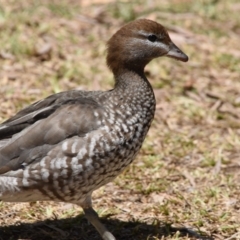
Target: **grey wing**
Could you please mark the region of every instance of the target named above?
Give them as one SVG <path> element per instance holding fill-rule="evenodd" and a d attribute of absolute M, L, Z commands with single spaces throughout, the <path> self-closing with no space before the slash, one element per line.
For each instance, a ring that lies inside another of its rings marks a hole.
<path fill-rule="evenodd" d="M 82 99 L 83 102 L 86 98 L 91 99 L 91 95 L 97 94 L 99 92 L 86 92 L 74 90 L 70 91 L 54 94 L 27 107 L 18 112 L 17 114 L 1 124 L 0 125 L 0 147 L 4 144 L 2 140 L 8 138 L 21 131 L 35 122 L 41 119 L 48 117 L 50 115 L 63 105 L 74 100 Z"/>
<path fill-rule="evenodd" d="M 0 137 L 5 133 L 14 132 L 14 133 L 9 140 L 3 140 L 4 144 L 0 149 L 0 174 L 6 173 L 6 172 L 19 169 L 34 162 L 38 161 L 48 154 L 47 153 L 57 145 L 68 138 L 75 136 L 83 136 L 87 133 L 97 129 L 100 127 L 103 108 L 98 103 L 91 98 L 85 98 L 82 97 L 74 99 L 69 99 L 57 104 L 45 104 L 45 106 L 32 112 L 26 113 L 24 114 L 20 112 L 21 116 L 15 117 L 3 123 L 0 127 Z M 16 134 L 16 130 L 18 126 L 28 125 L 22 129 Z"/>

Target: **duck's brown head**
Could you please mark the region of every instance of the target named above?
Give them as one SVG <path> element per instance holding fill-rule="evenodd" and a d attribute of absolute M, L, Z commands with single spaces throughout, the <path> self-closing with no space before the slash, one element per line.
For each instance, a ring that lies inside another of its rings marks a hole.
<path fill-rule="evenodd" d="M 145 66 L 153 59 L 158 57 L 165 56 L 173 58 L 184 62 L 188 61 L 188 56 L 181 51 L 171 40 L 165 28 L 160 24 L 156 22 L 146 19 L 139 19 L 125 25 L 112 36 L 108 42 L 108 46 L 107 63 L 109 67 L 116 76 L 121 70 L 125 69 L 137 71 L 143 71 Z"/>

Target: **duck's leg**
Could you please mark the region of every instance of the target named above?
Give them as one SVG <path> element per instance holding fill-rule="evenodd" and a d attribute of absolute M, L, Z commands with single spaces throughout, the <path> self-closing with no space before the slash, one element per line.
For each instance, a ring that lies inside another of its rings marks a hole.
<path fill-rule="evenodd" d="M 97 213 L 96 213 L 92 207 L 88 208 L 83 209 L 86 217 L 88 220 L 96 229 L 104 240 L 116 240 L 116 238 L 109 232 L 105 226 L 101 223 Z"/>
<path fill-rule="evenodd" d="M 83 208 L 85 215 L 88 220 L 95 228 L 99 233 L 101 236 L 103 240 L 116 240 L 116 238 L 109 232 L 105 226 L 101 223 L 97 213 L 96 213 L 92 207 L 91 196 L 89 196 L 81 206 Z"/>

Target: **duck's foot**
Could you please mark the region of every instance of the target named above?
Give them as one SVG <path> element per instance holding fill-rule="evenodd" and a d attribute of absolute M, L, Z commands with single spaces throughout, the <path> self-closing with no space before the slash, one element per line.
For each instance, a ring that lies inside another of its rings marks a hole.
<path fill-rule="evenodd" d="M 96 213 L 92 207 L 88 207 L 90 208 L 85 208 L 83 209 L 86 217 L 90 223 L 94 226 L 101 236 L 103 240 L 116 240 L 116 238 L 109 232 L 105 226 L 101 223 L 97 213 Z"/>

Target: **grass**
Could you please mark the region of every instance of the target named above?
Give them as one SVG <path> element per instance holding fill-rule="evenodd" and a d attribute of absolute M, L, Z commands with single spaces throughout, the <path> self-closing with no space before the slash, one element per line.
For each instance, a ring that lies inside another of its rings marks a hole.
<path fill-rule="evenodd" d="M 112 34 L 123 24 L 138 17 L 150 18 L 159 22 L 167 27 L 174 42 L 191 58 L 186 64 L 169 59 L 156 59 L 147 66 L 146 72 L 156 94 L 157 106 L 155 119 L 138 157 L 115 181 L 94 192 L 94 206 L 107 226 L 112 230 L 118 239 L 146 240 L 151 239 L 240 239 L 240 193 L 239 180 L 240 112 L 239 78 L 240 72 L 239 62 L 240 52 L 239 43 L 240 25 L 239 4 L 237 0 L 222 1 L 212 0 L 191 1 L 187 0 L 155 1 L 134 1 L 130 3 L 123 1 L 79 1 L 72 0 L 52 1 L 11 0 L 2 1 L 0 11 L 0 69 L 0 95 L 1 99 L 0 120 L 5 120 L 23 107 L 52 93 L 70 89 L 84 89 L 88 90 L 109 89 L 113 84 L 113 79 L 105 64 L 106 49 L 105 44 Z M 97 233 L 82 215 L 82 210 L 70 204 L 38 203 L 0 203 L 0 239 L 99 239 Z"/>

